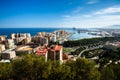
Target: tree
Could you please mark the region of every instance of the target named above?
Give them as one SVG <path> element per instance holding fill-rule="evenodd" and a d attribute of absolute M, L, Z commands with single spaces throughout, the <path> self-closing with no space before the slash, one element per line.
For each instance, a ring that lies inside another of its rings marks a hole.
<path fill-rule="evenodd" d="M 100 73 L 97 69 L 96 67 L 95 69 L 95 63 L 94 62 L 90 62 L 85 59 L 82 58 L 81 60 L 80 58 L 75 61 L 70 61 L 65 64 L 68 66 L 70 66 L 71 70 L 71 71 L 70 75 L 69 73 L 71 80 L 100 80 Z"/>
<path fill-rule="evenodd" d="M 52 66 L 53 64 L 50 76 L 47 78 L 50 80 L 67 80 L 70 73 L 70 67 L 65 65 L 66 64 L 60 64 L 60 62 L 58 61 L 55 62 L 54 63 L 53 61 Z"/>
<path fill-rule="evenodd" d="M 119 80 L 120 78 L 119 73 L 120 75 L 120 64 L 112 64 L 107 67 L 109 67 L 113 70 L 114 74 L 115 80 Z"/>
<path fill-rule="evenodd" d="M 50 61 L 45 62 L 45 59 L 43 58 L 38 58 L 34 60 L 34 65 L 33 66 L 34 70 L 34 74 L 36 74 L 35 77 L 35 79 L 39 80 L 48 79 L 48 78 L 51 73 L 52 66 L 52 62 Z"/>
<path fill-rule="evenodd" d="M 100 78 L 100 73 L 97 69 L 96 67 L 95 69 L 95 63 L 94 62 L 90 62 L 83 58 L 84 59 L 77 59 L 75 63 L 76 65 L 76 79 L 81 80 L 99 80 Z"/>
<path fill-rule="evenodd" d="M 76 68 L 75 61 L 71 61 L 73 60 L 66 62 L 65 65 L 70 67 L 70 72 L 68 78 L 68 80 L 75 80 L 76 72 Z"/>
<path fill-rule="evenodd" d="M 13 76 L 15 79 L 16 80 L 20 80 L 24 79 L 28 80 L 41 79 L 48 77 L 49 71 L 50 67 L 49 69 L 50 65 L 46 62 L 45 63 L 45 58 L 43 57 L 33 55 L 27 54 L 29 55 L 24 56 L 19 59 L 13 61 L 12 64 L 13 72 Z"/>
<path fill-rule="evenodd" d="M 114 80 L 115 78 L 114 79 L 114 74 L 113 70 L 109 67 L 106 67 L 102 69 L 101 72 L 101 80 Z"/>
<path fill-rule="evenodd" d="M 10 63 L 0 63 L 0 80 L 6 80 L 10 78 L 11 76 L 12 70 L 11 66 L 12 67 Z"/>

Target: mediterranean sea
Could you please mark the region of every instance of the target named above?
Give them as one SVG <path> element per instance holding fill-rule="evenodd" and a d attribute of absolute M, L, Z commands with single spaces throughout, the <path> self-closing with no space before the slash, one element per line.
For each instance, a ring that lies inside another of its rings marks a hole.
<path fill-rule="evenodd" d="M 73 31 L 73 29 L 71 28 L 0 28 L 0 36 L 5 35 L 7 35 L 8 38 L 10 38 L 10 35 L 13 33 L 30 33 L 32 37 L 33 36 L 35 35 L 39 32 L 49 32 L 47 33 L 52 32 L 56 30 L 65 30 L 69 32 L 74 32 L 74 34 L 68 39 L 73 40 L 74 40 L 86 38 L 99 37 L 97 36 L 92 35 L 85 33 L 78 33 L 77 31 Z"/>

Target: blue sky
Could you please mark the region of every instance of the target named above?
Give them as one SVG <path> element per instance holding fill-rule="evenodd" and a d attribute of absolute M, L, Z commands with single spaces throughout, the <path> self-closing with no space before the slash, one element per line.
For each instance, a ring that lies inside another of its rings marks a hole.
<path fill-rule="evenodd" d="M 76 27 L 83 28 L 102 27 L 114 25 L 120 25 L 120 0 L 0 0 L 0 26 L 1 28 L 6 27 Z"/>

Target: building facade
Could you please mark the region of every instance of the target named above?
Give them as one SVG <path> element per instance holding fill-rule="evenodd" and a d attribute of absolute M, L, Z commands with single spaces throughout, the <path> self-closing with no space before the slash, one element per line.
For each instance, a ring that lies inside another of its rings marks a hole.
<path fill-rule="evenodd" d="M 2 59 L 12 59 L 16 57 L 16 55 L 15 51 L 14 51 L 10 49 L 3 51 L 1 54 Z"/>

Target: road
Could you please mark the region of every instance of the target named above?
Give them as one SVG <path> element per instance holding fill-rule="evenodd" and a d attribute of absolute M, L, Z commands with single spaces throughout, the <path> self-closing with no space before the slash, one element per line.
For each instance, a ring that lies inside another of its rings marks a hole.
<path fill-rule="evenodd" d="M 81 57 L 82 53 L 83 53 L 90 50 L 98 49 L 103 47 L 103 45 L 98 45 L 100 46 L 89 48 L 84 50 L 79 53 L 78 57 Z"/>

